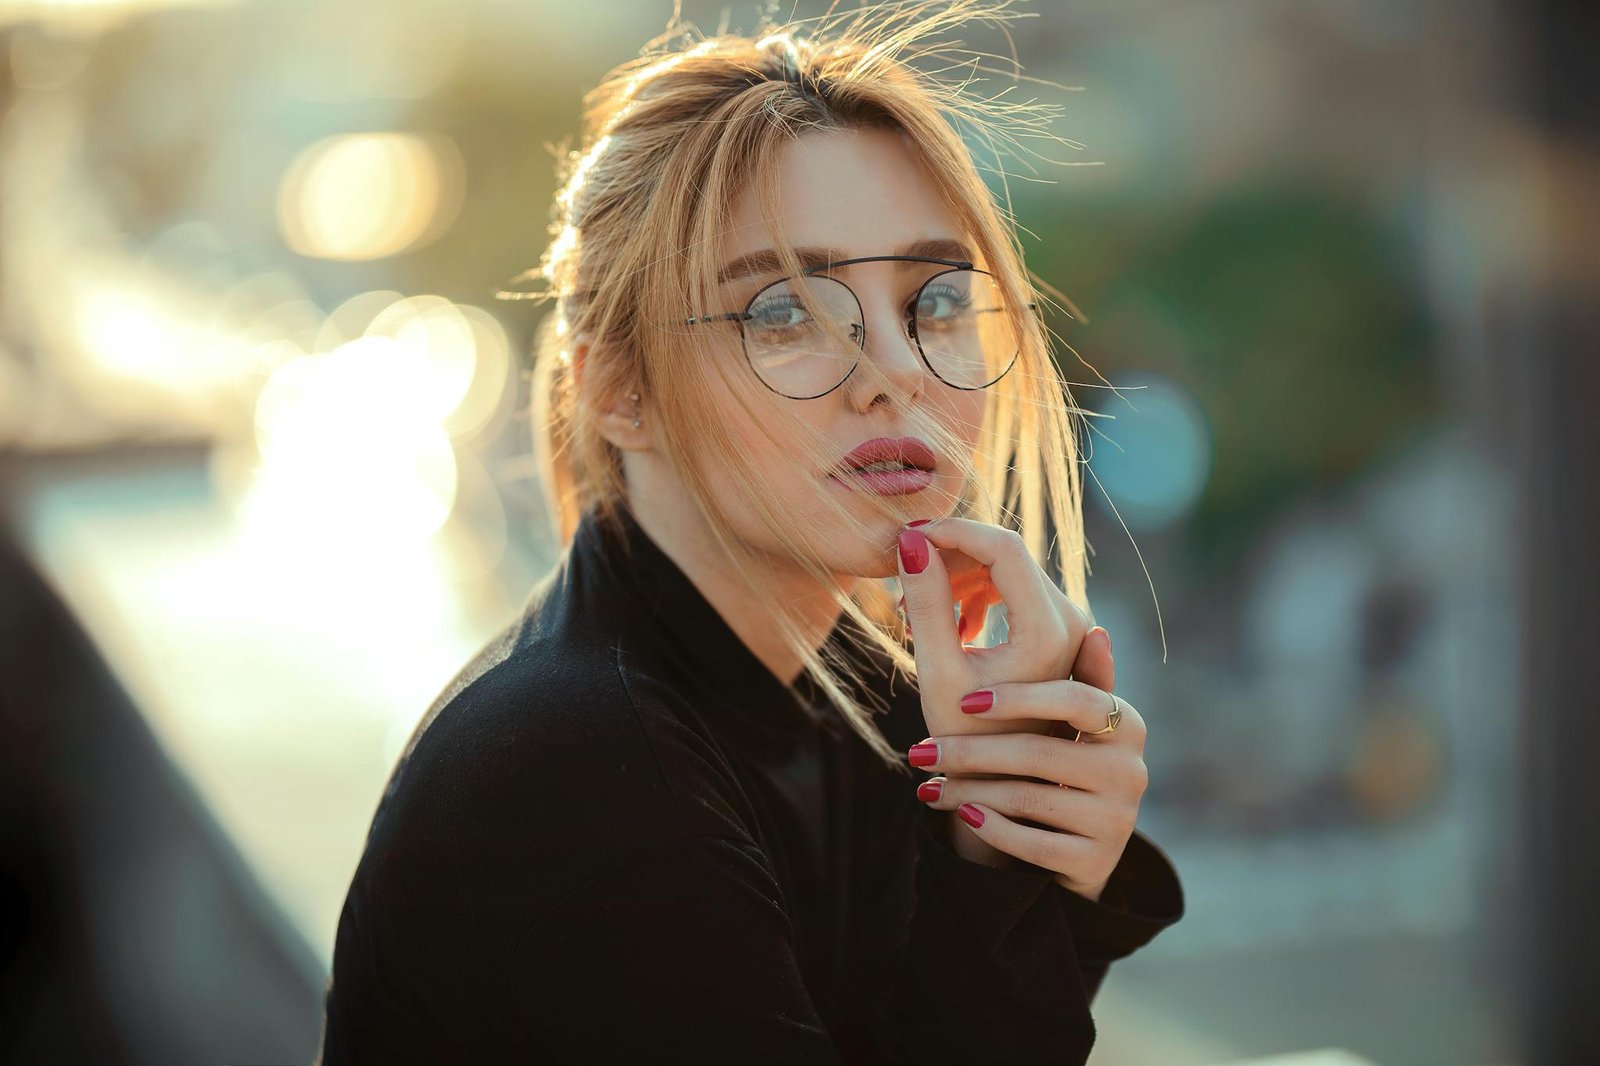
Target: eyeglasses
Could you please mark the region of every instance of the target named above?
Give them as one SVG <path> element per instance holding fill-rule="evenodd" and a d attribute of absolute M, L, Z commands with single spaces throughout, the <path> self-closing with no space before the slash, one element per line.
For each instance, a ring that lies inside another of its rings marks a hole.
<path fill-rule="evenodd" d="M 859 263 L 885 261 L 923 262 L 948 267 L 925 280 L 905 309 L 905 328 L 927 366 L 945 385 L 964 390 L 983 389 L 995 383 L 1014 366 L 1020 346 L 999 282 L 992 274 L 975 268 L 971 262 L 915 256 L 870 256 L 830 262 L 806 269 L 801 277 L 776 280 L 753 294 L 743 311 L 700 315 L 686 319 L 686 325 L 725 320 L 738 322 L 747 363 L 770 390 L 793 399 L 815 399 L 841 386 L 859 364 L 867 333 L 859 297 L 843 281 L 817 272 Z M 829 340 L 830 327 L 851 339 L 857 350 L 840 352 Z"/>

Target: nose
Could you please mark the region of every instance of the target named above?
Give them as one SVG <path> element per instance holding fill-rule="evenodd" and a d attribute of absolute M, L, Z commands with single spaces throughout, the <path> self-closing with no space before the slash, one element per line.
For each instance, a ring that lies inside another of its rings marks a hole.
<path fill-rule="evenodd" d="M 895 296 L 886 292 L 876 292 L 869 299 L 864 293 L 861 299 L 871 305 L 864 308 L 865 335 L 862 364 L 870 363 L 875 372 L 860 364 L 846 383 L 853 402 L 862 407 L 869 406 L 888 386 L 909 399 L 921 393 L 926 387 L 927 368 L 922 359 L 916 342 L 911 335 L 909 316 L 895 302 Z"/>

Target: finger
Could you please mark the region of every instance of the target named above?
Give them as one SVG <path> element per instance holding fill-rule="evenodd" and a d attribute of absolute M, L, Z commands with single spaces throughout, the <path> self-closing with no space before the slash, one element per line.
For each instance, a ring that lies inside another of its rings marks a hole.
<path fill-rule="evenodd" d="M 1077 644 L 1090 625 L 1082 610 L 1057 593 L 1017 532 L 1008 528 L 968 519 L 948 517 L 929 521 L 917 527 L 940 549 L 958 549 L 988 567 L 995 588 L 1007 606 L 1008 642 L 1019 647 L 1027 646 L 1031 633 L 1046 633 L 1056 623 L 1058 603 L 1067 605 L 1069 637 Z"/>
<path fill-rule="evenodd" d="M 964 695 L 959 703 L 963 713 L 975 720 L 1049 720 L 1064 722 L 1074 730 L 1092 732 L 1107 726 L 1113 706 L 1121 709 L 1121 717 L 1115 731 L 1092 738 L 1097 745 L 1124 743 L 1142 751 L 1146 733 L 1146 724 L 1135 708 L 1123 698 L 1114 699 L 1104 690 L 1078 679 L 1040 682 L 998 682 Z M 1067 735 L 1063 738 L 1071 742 L 1075 736 L 1059 728 L 1055 733 Z"/>
<path fill-rule="evenodd" d="M 1032 778 L 1054 784 L 1096 791 L 1136 791 L 1143 772 L 1142 760 L 1122 746 L 1077 743 L 1065 738 L 1025 732 L 973 733 L 936 736 L 913 746 L 906 755 L 911 766 L 958 776 L 982 774 Z"/>
<path fill-rule="evenodd" d="M 1078 880 L 1092 881 L 1102 846 L 1089 837 L 1052 829 L 1042 829 L 1024 825 L 985 803 L 969 801 L 962 804 L 956 809 L 978 837 L 996 849 L 1033 864 Z"/>
<path fill-rule="evenodd" d="M 1084 683 L 1109 692 L 1114 689 L 1115 672 L 1109 635 L 1104 627 L 1096 625 L 1085 637 L 1081 645 L 1070 676 Z"/>
<path fill-rule="evenodd" d="M 915 628 L 915 652 L 919 677 L 939 664 L 955 663 L 963 652 L 957 629 L 951 587 L 938 551 L 918 528 L 907 528 L 899 534 L 900 579 L 908 624 Z"/>
<path fill-rule="evenodd" d="M 975 802 L 999 811 L 1018 823 L 1089 837 L 1096 840 L 1109 839 L 1122 830 L 1127 806 L 1088 791 L 1061 788 L 1057 785 L 1014 778 L 982 779 L 936 777 L 919 784 L 916 795 L 927 806 L 946 811 L 955 811 L 963 802 Z"/>

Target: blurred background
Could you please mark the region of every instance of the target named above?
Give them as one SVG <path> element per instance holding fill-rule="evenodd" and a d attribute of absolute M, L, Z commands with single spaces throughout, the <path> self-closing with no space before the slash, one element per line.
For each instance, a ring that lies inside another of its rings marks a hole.
<path fill-rule="evenodd" d="M 1140 828 L 1168 850 L 1185 879 L 1187 918 L 1112 972 L 1097 1002 L 1096 1064 L 1598 1062 L 1596 778 L 1578 761 L 1595 748 L 1596 455 L 1596 145 L 1593 5 L 1442 0 L 1080 0 L 1026 5 L 1014 39 L 1025 73 L 1073 87 L 1012 90 L 1065 107 L 1055 131 L 1082 146 L 1011 184 L 1030 267 L 1082 307 L 1086 321 L 1053 321 L 1078 402 L 1106 414 L 1087 435 L 1093 607 L 1116 641 L 1119 689 L 1153 726 Z M 0 1061 L 310 1061 L 339 910 L 386 776 L 424 708 L 555 560 L 530 459 L 526 354 L 544 304 L 495 298 L 547 243 L 557 153 L 575 145 L 581 93 L 668 25 L 671 0 L 246 0 L 0 3 L 0 511 L 12 542 L 0 573 Z M 752 27 L 761 5 L 683 2 L 682 16 L 706 33 Z M 1005 55 L 1005 37 L 975 26 L 964 43 Z"/>

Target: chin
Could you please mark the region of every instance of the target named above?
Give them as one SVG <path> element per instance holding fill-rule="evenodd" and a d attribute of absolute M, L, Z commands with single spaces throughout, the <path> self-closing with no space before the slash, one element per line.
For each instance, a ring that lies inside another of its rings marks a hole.
<path fill-rule="evenodd" d="M 896 555 L 896 549 L 891 548 L 888 552 L 868 560 L 861 566 L 855 567 L 848 571 L 854 576 L 862 578 L 881 579 L 896 577 L 899 573 L 899 564 Z"/>
<path fill-rule="evenodd" d="M 892 518 L 883 522 L 883 530 L 866 541 L 846 534 L 845 530 L 817 532 L 823 549 L 822 560 L 830 572 L 842 576 L 878 579 L 897 576 L 899 572 L 898 549 L 895 537 L 898 526 Z"/>
<path fill-rule="evenodd" d="M 862 578 L 881 579 L 898 577 L 900 572 L 898 554 L 898 546 L 891 531 L 886 547 L 882 545 L 875 550 L 867 550 L 859 557 L 848 561 L 849 565 L 841 568 L 839 572 Z"/>

